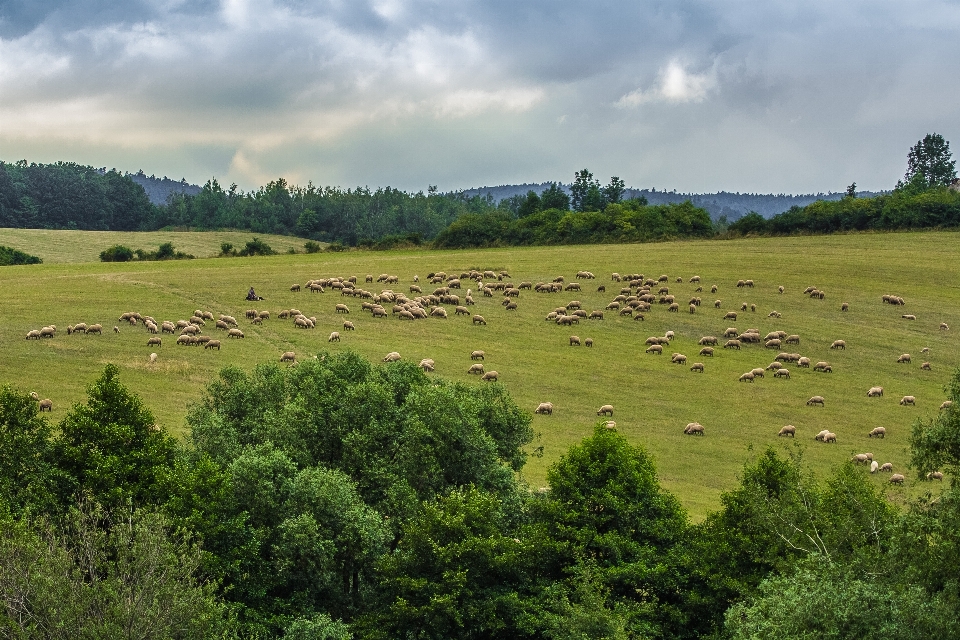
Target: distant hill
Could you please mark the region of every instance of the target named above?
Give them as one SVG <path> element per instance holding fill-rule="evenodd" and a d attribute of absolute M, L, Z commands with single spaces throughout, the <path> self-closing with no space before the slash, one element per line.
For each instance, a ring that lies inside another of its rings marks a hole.
<path fill-rule="evenodd" d="M 154 175 L 148 176 L 141 170 L 136 173 L 126 173 L 125 175 L 143 188 L 151 203 L 155 205 L 166 204 L 170 195 L 176 193 L 183 193 L 189 195 L 196 195 L 201 191 L 201 187 L 188 183 L 183 179 L 176 181 L 167 177 L 159 178 Z"/>
<path fill-rule="evenodd" d="M 722 192 L 701 194 L 651 189 L 626 189 L 625 198 L 645 197 L 650 204 L 678 203 L 689 200 L 695 205 L 708 211 L 714 220 L 724 215 L 732 222 L 752 211 L 757 212 L 767 219 L 788 210 L 793 206 L 804 206 L 818 200 L 840 200 L 845 193 L 839 192 L 794 195 L 784 194 L 759 194 Z M 539 194 L 549 187 L 550 183 L 506 185 L 470 189 L 463 192 L 467 196 L 479 195 L 483 197 L 489 196 L 496 202 L 518 195 L 524 195 L 531 190 Z M 880 193 L 864 191 L 857 194 L 862 197 L 872 197 Z M 565 190 L 569 191 L 569 185 L 562 185 Z"/>

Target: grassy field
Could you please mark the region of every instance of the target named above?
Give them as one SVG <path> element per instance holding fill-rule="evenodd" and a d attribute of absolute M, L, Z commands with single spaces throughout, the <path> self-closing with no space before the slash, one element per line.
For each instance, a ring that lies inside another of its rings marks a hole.
<path fill-rule="evenodd" d="M 8 246 L 39 257 L 46 263 L 81 263 L 98 261 L 100 252 L 114 245 L 120 244 L 135 250 L 156 251 L 160 244 L 171 242 L 176 250 L 201 258 L 214 257 L 221 253 L 221 243 L 228 242 L 239 250 L 255 236 L 267 243 L 271 248 L 279 253 L 286 253 L 292 249 L 303 253 L 305 240 L 297 237 L 266 234 L 255 234 L 244 231 L 198 232 L 168 231 L 143 232 L 79 231 L 0 228 L 0 245 Z"/>
<path fill-rule="evenodd" d="M 165 427 L 182 433 L 185 413 L 222 366 L 232 363 L 248 370 L 291 349 L 302 359 L 323 350 L 352 349 L 376 361 L 395 349 L 407 360 L 435 359 L 437 376 L 483 385 L 467 371 L 474 348 L 486 351 L 486 370 L 496 370 L 516 401 L 531 411 L 543 400 L 555 403 L 554 415 L 533 417 L 543 458 L 531 458 L 523 474 L 534 487 L 544 484 L 546 467 L 592 430 L 600 404 L 613 404 L 619 431 L 654 454 L 664 486 L 676 493 L 695 520 L 719 505 L 719 494 L 735 485 L 741 465 L 760 448 L 795 446 L 776 435 L 782 425 L 795 424 L 806 461 L 821 474 L 858 452 L 869 451 L 907 474 L 910 492 L 923 490 L 906 466 L 909 428 L 916 418 L 936 416 L 950 374 L 960 363 L 960 285 L 955 266 L 960 258 L 960 234 L 927 232 L 620 245 L 450 251 L 361 252 L 128 264 L 48 264 L 0 269 L 5 298 L 0 310 L 0 381 L 54 400 L 54 422 L 84 396 L 85 388 L 109 361 L 121 366 L 123 382 L 142 397 Z M 360 301 L 335 294 L 292 293 L 288 287 L 314 277 L 357 275 L 388 273 L 401 277 L 397 290 L 405 292 L 417 273 L 423 286 L 429 271 L 456 273 L 471 268 L 509 270 L 513 283 L 545 281 L 561 275 L 570 283 L 579 269 L 593 271 L 598 280 L 583 281 L 583 293 L 520 294 L 517 311 L 505 311 L 500 296 L 478 299 L 473 311 L 485 315 L 488 326 L 474 326 L 468 317 L 454 317 L 403 323 L 394 317 L 377 320 L 360 311 Z M 610 273 L 669 274 L 669 288 L 681 304 L 680 314 L 655 304 L 643 323 L 608 315 L 570 328 L 543 321 L 548 311 L 579 298 L 585 310 L 602 309 L 619 291 Z M 740 373 L 769 364 L 777 353 L 752 344 L 738 352 L 718 349 L 715 358 L 698 357 L 700 336 L 721 334 L 729 326 L 801 335 L 800 354 L 832 363 L 832 375 L 788 365 L 793 378 L 738 383 Z M 237 315 L 247 338 L 225 342 L 221 352 L 179 346 L 167 335 L 161 348 L 149 348 L 143 327 L 122 326 L 119 335 L 110 331 L 123 311 L 138 311 L 161 320 L 188 318 L 195 309 Z M 260 327 L 243 322 L 244 294 L 251 285 L 267 300 L 256 305 L 274 315 Z M 298 330 L 275 316 L 293 306 L 319 319 L 316 331 Z M 327 336 L 345 320 L 333 310 L 340 301 L 349 305 L 356 332 L 343 332 L 342 343 L 327 344 Z M 669 331 L 677 335 L 662 357 L 645 354 L 645 339 Z M 102 336 L 65 334 L 67 324 L 101 322 L 109 330 Z M 27 331 L 49 324 L 60 327 L 56 338 L 37 342 L 23 340 Z M 672 351 L 706 363 L 703 375 L 669 362 Z M 839 434 L 836 446 L 815 443 L 812 436 L 825 427 Z M 743 312 L 735 323 L 722 318 L 744 302 L 757 304 L 757 312 Z M 705 438 L 683 436 L 682 428 L 694 420 L 706 426 Z M 596 341 L 593 348 L 567 346 L 571 333 Z M 906 308 L 881 304 L 881 294 L 903 295 Z M 826 291 L 825 300 L 813 300 L 801 293 L 810 284 Z M 888 438 L 872 441 L 865 434 L 875 426 L 886 426 Z M 691 316 L 686 303 L 691 295 L 701 295 L 704 304 Z M 814 394 L 826 397 L 826 407 L 806 407 L 805 401 Z M 866 389 L 876 384 L 885 387 L 883 398 L 866 398 Z M 225 235 L 193 241 L 216 248 Z M 901 396 L 916 395 L 916 407 L 899 406 Z M 692 275 L 701 275 L 705 292 L 695 294 Z M 740 278 L 755 280 L 753 290 L 734 287 Z M 834 339 L 845 339 L 847 350 L 831 351 Z M 913 354 L 912 364 L 895 363 L 901 353 Z M 156 364 L 148 364 L 149 352 L 159 352 Z M 780 320 L 766 317 L 772 309 L 782 313 Z M 840 313 L 841 301 L 850 303 L 850 312 Z M 901 319 L 903 313 L 916 314 L 916 322 Z M 932 371 L 919 370 L 924 360 L 931 362 Z M 73 255 L 65 245 L 57 254 Z"/>

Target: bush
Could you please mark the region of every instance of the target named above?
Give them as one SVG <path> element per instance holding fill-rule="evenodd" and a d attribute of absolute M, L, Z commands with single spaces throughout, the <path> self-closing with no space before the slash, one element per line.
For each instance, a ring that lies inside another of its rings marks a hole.
<path fill-rule="evenodd" d="M 275 255 L 277 252 L 272 249 L 268 244 L 258 238 L 254 237 L 252 240 L 247 242 L 242 250 L 240 250 L 239 255 L 243 256 L 270 255 Z"/>
<path fill-rule="evenodd" d="M 304 246 L 306 253 L 311 254 L 317 253 L 321 251 L 321 245 L 313 240 L 305 242 Z"/>
<path fill-rule="evenodd" d="M 115 245 L 107 249 L 106 249 L 99 254 L 100 260 L 104 262 L 127 262 L 133 260 L 134 256 L 133 250 L 123 245 Z"/>
<path fill-rule="evenodd" d="M 348 247 L 338 242 L 333 242 L 327 245 L 326 251 L 333 252 L 341 252 L 346 251 Z"/>
<path fill-rule="evenodd" d="M 0 266 L 18 265 L 27 264 L 39 264 L 43 262 L 39 257 L 33 256 L 12 248 L 0 245 Z"/>
<path fill-rule="evenodd" d="M 226 242 L 222 242 L 221 245 L 221 251 L 220 256 L 232 256 L 237 255 L 232 243 Z"/>

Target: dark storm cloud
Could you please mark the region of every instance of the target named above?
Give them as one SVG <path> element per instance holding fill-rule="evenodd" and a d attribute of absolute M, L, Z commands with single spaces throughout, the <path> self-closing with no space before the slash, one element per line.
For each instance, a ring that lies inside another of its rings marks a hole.
<path fill-rule="evenodd" d="M 94 164 L 137 163 L 132 167 L 201 181 L 213 175 L 251 187 L 280 174 L 304 182 L 455 188 L 490 183 L 570 178 L 575 170 L 589 165 L 598 176 L 621 175 L 634 185 L 691 189 L 802 191 L 841 188 L 853 180 L 868 188 L 888 187 L 900 175 L 906 148 L 928 131 L 957 134 L 960 88 L 952 63 L 960 57 L 960 11 L 955 3 L 924 0 L 908 5 L 867 2 L 636 2 L 373 0 L 224 0 L 220 3 L 171 0 L 31 2 L 0 0 L 0 148 L 18 157 L 54 161 L 65 148 L 82 155 L 69 158 Z"/>

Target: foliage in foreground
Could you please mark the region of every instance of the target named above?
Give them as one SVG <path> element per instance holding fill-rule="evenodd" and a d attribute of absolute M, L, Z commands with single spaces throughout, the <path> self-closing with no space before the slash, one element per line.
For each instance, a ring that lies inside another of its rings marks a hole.
<path fill-rule="evenodd" d="M 723 496 L 723 508 L 699 525 L 690 525 L 675 498 L 661 488 L 651 458 L 603 423 L 548 470 L 549 490 L 532 493 L 515 480 L 531 438 L 530 422 L 499 385 L 465 386 L 433 378 L 406 362 L 375 366 L 349 352 L 300 362 L 295 368 L 264 364 L 250 373 L 227 367 L 191 413 L 192 439 L 181 444 L 156 428 L 149 410 L 119 382 L 119 369 L 110 364 L 54 430 L 28 395 L 0 388 L 0 600 L 3 637 L 136 637 L 437 638 L 807 638 L 956 637 L 960 631 L 960 496 L 954 486 L 900 509 L 892 506 L 862 468 L 844 464 L 824 480 L 809 475 L 799 446 L 785 454 L 766 449 L 745 467 L 739 487 Z M 954 442 L 960 416 L 951 408 L 916 426 L 911 447 L 917 467 L 956 469 L 960 456 Z M 960 371 L 949 391 L 960 402 Z"/>

